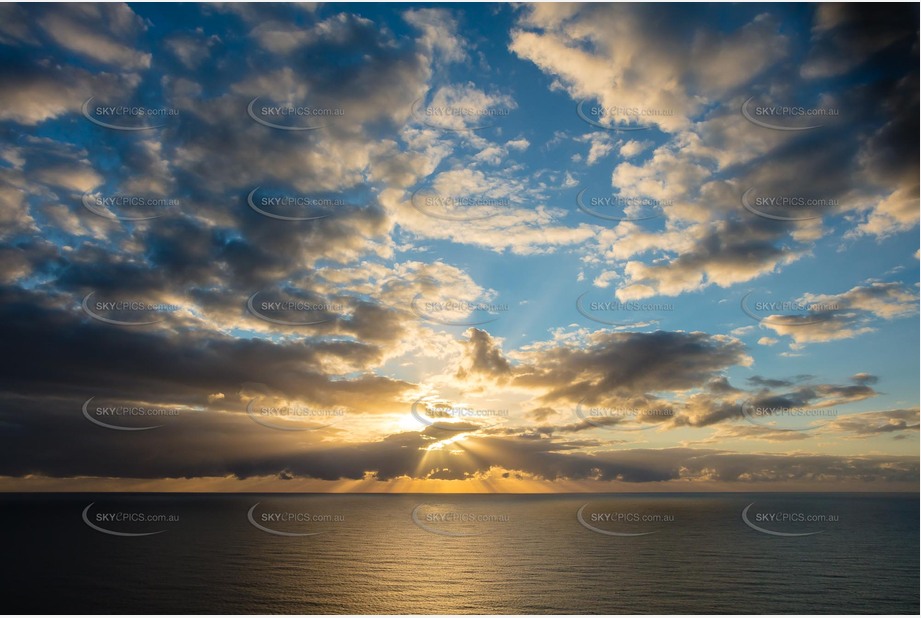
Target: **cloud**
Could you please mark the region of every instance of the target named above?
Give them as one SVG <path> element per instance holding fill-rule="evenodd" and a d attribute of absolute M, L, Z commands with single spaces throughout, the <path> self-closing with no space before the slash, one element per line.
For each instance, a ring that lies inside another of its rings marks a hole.
<path fill-rule="evenodd" d="M 911 53 L 912 46 L 916 40 L 916 29 L 910 27 L 902 14 L 873 11 L 864 6 L 843 4 L 825 4 L 816 6 L 812 31 L 812 46 L 806 62 L 799 71 L 804 77 L 814 79 L 838 76 L 877 59 L 879 55 L 886 53 L 894 55 L 901 53 Z"/>
<path fill-rule="evenodd" d="M 465 345 L 465 357 L 456 375 L 461 380 L 478 375 L 486 375 L 500 382 L 511 373 L 511 366 L 509 362 L 503 355 L 500 348 L 487 332 L 476 328 L 469 329 L 470 336 Z"/>
<path fill-rule="evenodd" d="M 492 388 L 510 389 L 526 393 L 540 410 L 563 408 L 573 422 L 509 430 L 513 432 L 530 431 L 545 434 L 580 431 L 603 425 L 613 425 L 624 422 L 659 423 L 669 424 L 675 417 L 676 413 L 658 414 L 659 410 L 670 410 L 675 406 L 663 398 L 665 394 L 682 395 L 709 381 L 713 388 L 724 392 L 734 390 L 727 384 L 720 388 L 720 373 L 731 366 L 751 363 L 743 344 L 734 338 L 697 332 L 692 333 L 659 331 L 651 333 L 597 332 L 580 339 L 564 342 L 546 342 L 528 350 L 516 351 L 512 360 L 505 357 L 496 341 L 484 331 L 471 329 L 457 377 L 493 384 Z M 571 411 L 577 406 L 601 406 L 638 412 L 627 417 L 611 414 L 588 422 Z M 550 414 L 546 411 L 533 418 L 542 423 Z"/>
<path fill-rule="evenodd" d="M 449 11 L 441 9 L 413 9 L 403 12 L 403 18 L 422 33 L 421 44 L 424 48 L 428 49 L 433 56 L 437 54 L 440 59 L 447 63 L 464 61 L 467 57 L 467 42 L 457 34 L 458 25 L 456 20 Z"/>
<path fill-rule="evenodd" d="M 715 285 L 726 287 L 777 271 L 809 254 L 809 245 L 828 233 L 822 223 L 846 216 L 851 238 L 864 234 L 884 236 L 914 228 L 918 222 L 917 148 L 902 136 L 917 134 L 917 78 L 905 59 L 917 56 L 916 34 L 893 17 L 872 18 L 865 29 L 859 10 L 817 7 L 811 48 L 803 59 L 805 76 L 791 84 L 786 67 L 802 55 L 791 47 L 772 10 L 755 16 L 739 15 L 743 25 L 734 30 L 716 31 L 698 15 L 671 12 L 667 17 L 649 14 L 650 8 L 594 5 L 558 9 L 528 7 L 520 13 L 519 27 L 513 30 L 510 51 L 538 65 L 552 80 L 552 88 L 566 91 L 574 102 L 590 98 L 608 110 L 662 110 L 676 110 L 675 114 L 639 118 L 665 132 L 665 141 L 641 165 L 623 161 L 615 166 L 611 181 L 622 195 L 668 200 L 663 233 L 647 234 L 625 221 L 598 242 L 609 257 L 627 261 L 610 267 L 598 277 L 623 279 L 622 299 L 679 294 Z M 805 104 L 841 112 L 818 131 L 800 133 L 765 130 L 741 119 L 740 105 L 753 95 L 780 105 Z M 754 187 L 763 195 L 783 195 L 835 202 L 835 208 L 809 210 L 820 218 L 782 223 L 757 217 L 741 208 L 740 195 Z M 865 62 L 885 57 L 897 77 L 868 82 L 859 76 L 826 92 L 803 97 L 823 57 L 848 59 L 831 73 L 853 73 Z M 835 50 L 852 38 L 858 45 L 836 55 Z M 859 124 L 869 131 L 848 130 Z"/>
<path fill-rule="evenodd" d="M 466 450 L 426 450 L 437 439 L 420 432 L 395 433 L 377 441 L 359 441 L 346 444 L 326 442 L 312 432 L 298 432 L 296 439 L 278 430 L 253 431 L 256 426 L 244 415 L 185 412 L 176 417 L 181 433 L 166 427 L 126 439 L 88 423 L 79 413 L 79 400 L 42 400 L 43 414 L 24 414 L 24 401 L 6 399 L 1 419 L 6 429 L 1 438 L 0 470 L 6 476 L 40 475 L 49 477 L 98 476 L 129 478 L 190 478 L 225 475 L 239 479 L 284 475 L 291 478 L 334 480 L 371 478 L 384 481 L 402 478 L 465 480 L 486 474 L 497 467 L 531 477 L 555 481 L 575 480 L 635 483 L 717 480 L 751 487 L 770 482 L 818 481 L 844 483 L 859 481 L 894 482 L 917 482 L 918 458 L 880 455 L 869 456 L 748 454 L 721 450 L 688 448 L 601 450 L 590 454 L 579 451 L 584 443 L 527 438 L 476 437 L 465 440 Z M 139 447 L 152 455 L 144 458 L 132 457 Z M 471 456 L 467 453 L 489 453 L 489 458 Z M 46 447 L 34 449 L 38 440 Z"/>
<path fill-rule="evenodd" d="M 165 40 L 165 45 L 176 57 L 186 69 L 195 70 L 210 56 L 212 47 L 222 44 L 220 37 L 216 35 L 205 36 L 201 28 L 198 28 L 193 32 L 174 35 Z"/>
<path fill-rule="evenodd" d="M 620 146 L 619 152 L 622 157 L 629 158 L 636 156 L 651 146 L 653 142 L 649 141 L 628 140 Z"/>
<path fill-rule="evenodd" d="M 846 439 L 864 439 L 879 436 L 891 435 L 893 439 L 904 439 L 909 433 L 919 431 L 919 414 L 917 409 L 898 409 L 885 411 L 856 413 L 840 415 L 826 423 L 816 425 L 808 430 L 797 430 L 750 424 L 728 425 L 720 426 L 716 432 L 706 439 L 694 442 L 694 444 L 724 444 L 728 440 L 738 439 L 747 440 L 760 440 L 778 443 L 809 440 L 814 438 L 823 439 L 832 436 L 839 437 L 843 434 L 850 434 Z"/>
<path fill-rule="evenodd" d="M 20 43 L 34 45 L 38 43 L 34 35 L 30 26 L 30 20 L 27 8 L 10 3 L 0 5 L 0 43 L 7 45 L 14 45 Z"/>
<path fill-rule="evenodd" d="M 748 381 L 759 388 L 751 392 L 733 388 L 722 388 L 722 384 L 711 382 L 708 389 L 692 395 L 685 400 L 673 420 L 673 426 L 705 427 L 728 422 L 744 421 L 751 422 L 751 415 L 745 413 L 745 409 L 790 410 L 812 410 L 816 412 L 813 416 L 821 421 L 825 418 L 817 412 L 833 410 L 833 417 L 838 415 L 837 407 L 865 400 L 879 395 L 869 384 L 873 381 L 856 376 L 851 379 L 852 384 L 808 383 L 809 376 L 798 376 L 792 380 L 768 379 L 753 375 Z M 729 437 L 774 435 L 754 430 L 721 430 L 720 435 Z M 775 423 L 774 413 L 763 419 L 763 426 L 774 432 L 790 428 Z"/>
<path fill-rule="evenodd" d="M 0 69 L 0 119 L 13 121 L 30 127 L 67 114 L 78 113 L 85 101 L 93 96 L 108 100 L 131 93 L 138 84 L 137 78 L 132 76 L 122 76 L 106 72 L 92 73 L 80 67 L 50 63 L 32 58 L 25 52 L 6 57 Z"/>
<path fill-rule="evenodd" d="M 917 432 L 919 428 L 919 409 L 901 409 L 853 414 L 840 417 L 831 423 L 828 428 L 831 431 L 852 433 L 862 437 L 867 437 L 882 434 L 888 434 L 904 432 Z"/>
<path fill-rule="evenodd" d="M 590 166 L 605 158 L 615 149 L 616 145 L 612 137 L 606 133 L 596 132 L 587 135 L 582 139 L 590 144 L 590 148 L 586 158 L 586 164 Z M 623 154 L 623 147 L 620 152 Z"/>
<path fill-rule="evenodd" d="M 851 338 L 874 331 L 870 320 L 892 320 L 917 314 L 918 295 L 897 282 L 871 282 L 864 285 L 856 286 L 841 294 L 805 294 L 796 300 L 799 306 L 810 308 L 806 313 L 789 315 L 781 314 L 766 316 L 761 321 L 762 325 L 773 330 L 778 334 L 791 337 L 796 346 L 812 343 L 819 343 Z"/>
<path fill-rule="evenodd" d="M 93 60 L 129 71 L 149 68 L 152 54 L 137 50 L 132 45 L 148 26 L 125 3 L 102 4 L 76 4 L 55 6 L 44 12 L 37 22 L 47 35 L 66 48 Z"/>
<path fill-rule="evenodd" d="M 658 295 L 674 296 L 713 285 L 728 287 L 774 271 L 780 266 L 796 260 L 799 254 L 774 245 L 775 233 L 762 221 L 727 221 L 693 228 L 690 232 L 690 238 L 694 245 L 691 249 L 680 253 L 668 262 L 651 264 L 636 260 L 628 261 L 624 268 L 626 284 L 619 288 L 616 294 L 620 301 L 636 300 Z"/>
<path fill-rule="evenodd" d="M 604 115 L 605 119 L 657 125 L 667 132 L 683 128 L 702 107 L 747 81 L 784 56 L 789 39 L 780 32 L 779 24 L 767 14 L 760 15 L 734 32 L 719 32 L 709 27 L 705 15 L 684 10 L 672 11 L 668 20 L 656 19 L 653 13 L 657 9 L 637 6 L 580 5 L 563 11 L 529 7 L 522 12 L 519 27 L 513 30 L 509 50 L 553 77 L 555 87 L 566 90 L 574 100 L 593 99 L 612 112 Z M 638 118 L 616 111 L 622 109 L 652 110 L 649 116 Z"/>

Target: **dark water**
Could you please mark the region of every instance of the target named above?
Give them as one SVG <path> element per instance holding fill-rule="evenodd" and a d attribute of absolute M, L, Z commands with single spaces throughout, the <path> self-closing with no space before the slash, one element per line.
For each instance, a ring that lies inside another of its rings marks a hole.
<path fill-rule="evenodd" d="M 845 495 L 763 494 L 551 496 L 365 495 L 44 495 L 2 494 L 3 566 L 3 609 L 5 613 L 856 613 L 919 614 L 919 500 L 917 495 Z M 107 531 L 148 536 L 116 536 L 91 528 L 91 524 Z M 751 504 L 746 516 L 761 532 L 743 522 L 742 509 Z"/>

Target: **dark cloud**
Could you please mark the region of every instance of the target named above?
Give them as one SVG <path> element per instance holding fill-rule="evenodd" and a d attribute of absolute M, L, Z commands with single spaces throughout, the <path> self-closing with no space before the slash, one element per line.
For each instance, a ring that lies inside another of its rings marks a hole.
<path fill-rule="evenodd" d="M 319 403 L 333 403 L 371 412 L 384 406 L 393 409 L 402 394 L 411 387 L 405 382 L 368 374 L 350 379 L 335 379 L 321 369 L 329 362 L 361 367 L 378 362 L 381 352 L 371 344 L 354 341 L 290 341 L 276 343 L 261 339 L 236 338 L 181 328 L 176 331 L 113 326 L 89 319 L 79 308 L 61 309 L 44 306 L 38 295 L 5 288 L 0 291 L 0 332 L 9 352 L 0 361 L 3 391 L 25 395 L 53 394 L 62 396 L 107 394 L 156 400 L 160 396 L 200 405 L 210 392 L 236 393 L 248 382 L 264 383 L 291 397 L 301 397 Z"/>
<path fill-rule="evenodd" d="M 801 380 L 775 380 L 756 377 L 753 382 L 762 388 L 753 392 L 736 391 L 729 397 L 708 393 L 695 394 L 688 398 L 674 419 L 675 426 L 705 427 L 719 423 L 748 420 L 742 408 L 807 409 L 829 409 L 875 397 L 878 393 L 868 385 L 873 380 L 847 385 L 823 384 L 798 384 Z"/>
<path fill-rule="evenodd" d="M 897 409 L 884 411 L 851 414 L 838 418 L 830 424 L 830 430 L 856 434 L 857 436 L 866 437 L 881 434 L 888 434 L 906 432 L 917 432 L 919 428 L 919 409 Z"/>
<path fill-rule="evenodd" d="M 871 62 L 880 66 L 887 66 L 893 61 L 898 62 L 916 50 L 917 29 L 912 26 L 918 19 L 917 7 L 902 7 L 902 11 L 879 11 L 869 4 L 828 3 L 815 6 L 812 47 L 802 73 L 805 77 L 816 78 L 835 76 L 857 68 Z"/>
<path fill-rule="evenodd" d="M 464 379 L 470 376 L 485 375 L 501 382 L 511 373 L 511 363 L 504 357 L 500 348 L 491 338 L 488 332 L 473 327 L 469 332 L 469 337 L 465 343 L 465 357 L 456 374 L 457 378 Z"/>
<path fill-rule="evenodd" d="M 168 426 L 133 436 L 94 427 L 79 415 L 80 401 L 4 399 L 3 405 L 3 448 L 0 457 L 0 474 L 11 476 L 34 474 L 55 477 L 78 475 L 136 478 L 189 478 L 209 476 L 245 478 L 273 476 L 287 478 L 332 480 L 373 478 L 386 481 L 403 477 L 460 480 L 484 474 L 495 468 L 515 471 L 528 477 L 548 480 L 621 481 L 629 483 L 663 482 L 682 479 L 751 483 L 774 481 L 842 481 L 909 482 L 919 474 L 917 458 L 889 456 L 769 455 L 686 448 L 580 452 L 593 442 L 555 441 L 534 436 L 510 438 L 480 436 L 468 438 L 468 450 L 432 451 L 424 450 L 443 436 L 417 432 L 394 434 L 377 441 L 335 445 L 308 431 L 295 438 L 258 426 L 243 415 L 186 412 L 177 422 L 183 430 Z M 139 450 L 147 454 L 142 459 L 134 456 Z"/>
<path fill-rule="evenodd" d="M 557 401 L 575 403 L 581 401 L 589 405 L 665 391 L 679 391 L 701 386 L 727 367 L 747 362 L 744 344 L 732 338 L 697 332 L 691 333 L 658 331 L 650 333 L 615 333 L 602 331 L 597 333 L 582 347 L 564 345 L 542 349 L 515 367 L 514 384 L 545 391 L 538 399 L 548 403 Z"/>

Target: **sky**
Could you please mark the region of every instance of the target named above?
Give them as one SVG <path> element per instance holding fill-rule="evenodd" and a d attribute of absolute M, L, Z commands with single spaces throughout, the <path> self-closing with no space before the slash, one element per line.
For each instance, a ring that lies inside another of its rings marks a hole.
<path fill-rule="evenodd" d="M 765 491 L 917 491 L 919 479 L 918 6 L 782 5 L 408 4 L 132 4 L 0 5 L 0 440 L 0 491 L 530 492 Z"/>

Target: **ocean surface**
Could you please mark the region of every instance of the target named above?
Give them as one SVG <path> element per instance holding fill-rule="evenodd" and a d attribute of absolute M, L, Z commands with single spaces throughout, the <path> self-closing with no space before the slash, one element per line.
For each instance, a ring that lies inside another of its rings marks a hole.
<path fill-rule="evenodd" d="M 919 495 L 866 494 L 454 495 L 348 495 L 2 494 L 3 566 L 3 613 L 501 613 L 878 613 L 919 614 Z"/>

